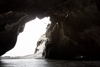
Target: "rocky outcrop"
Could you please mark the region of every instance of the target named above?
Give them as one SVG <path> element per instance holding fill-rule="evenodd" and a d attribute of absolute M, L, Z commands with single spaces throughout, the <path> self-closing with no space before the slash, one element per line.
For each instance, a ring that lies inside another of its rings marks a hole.
<path fill-rule="evenodd" d="M 45 34 L 43 34 L 39 39 L 37 43 L 37 46 L 34 53 L 33 57 L 36 58 L 44 58 L 43 53 L 45 46 L 46 41 L 47 43 L 47 39 Z"/>
<path fill-rule="evenodd" d="M 46 58 L 57 59 L 71 59 L 75 58 L 94 59 L 99 58 L 100 54 L 99 51 L 100 53 L 100 31 L 99 33 L 100 27 L 100 22 L 99 24 L 100 20 L 99 21 L 100 17 L 100 13 L 97 8 L 95 3 L 94 0 L 83 0 L 85 1 L 81 0 L 79 1 L 74 0 L 70 0 L 66 2 L 64 2 L 64 3 L 54 7 L 49 10 L 47 14 L 49 14 L 51 18 L 52 23 L 50 28 L 47 33 L 49 33 L 48 38 L 48 40 L 46 44 L 45 51 L 44 50 L 45 56 Z"/>
<path fill-rule="evenodd" d="M 27 15 L 24 13 L 23 13 L 10 12 L 0 15 L 0 56 L 6 52 L 11 49 L 15 46 L 18 34 L 23 31 L 23 27 L 25 23 L 25 21 L 24 21 Z"/>

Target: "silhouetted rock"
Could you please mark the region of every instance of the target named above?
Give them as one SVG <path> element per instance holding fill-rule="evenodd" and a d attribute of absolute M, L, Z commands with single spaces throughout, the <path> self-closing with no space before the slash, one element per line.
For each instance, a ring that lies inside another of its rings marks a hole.
<path fill-rule="evenodd" d="M 26 16 L 26 14 L 22 13 L 13 12 L 10 12 L 0 15 L 0 55 L 4 54 L 5 52 L 11 49 L 15 46 L 18 34 L 20 33 L 18 32 L 22 32 L 22 28 L 24 27 L 21 27 L 25 24 L 24 20 Z"/>

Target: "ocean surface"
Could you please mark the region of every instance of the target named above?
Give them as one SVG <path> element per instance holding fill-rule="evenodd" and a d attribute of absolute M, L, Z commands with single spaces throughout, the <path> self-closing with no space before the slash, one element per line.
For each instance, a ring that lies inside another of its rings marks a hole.
<path fill-rule="evenodd" d="M 62 60 L 55 60 L 41 59 L 1 59 L 0 62 L 0 67 L 100 67 L 100 61 L 76 61 Z"/>

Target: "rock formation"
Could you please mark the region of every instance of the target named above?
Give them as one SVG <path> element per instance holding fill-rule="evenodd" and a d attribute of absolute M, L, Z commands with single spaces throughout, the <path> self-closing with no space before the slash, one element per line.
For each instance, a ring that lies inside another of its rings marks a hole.
<path fill-rule="evenodd" d="M 4 54 L 7 51 L 14 47 L 18 34 L 18 33 L 22 32 L 25 23 L 31 19 L 34 19 L 37 15 L 37 17 L 42 18 L 48 16 L 50 16 L 52 22 L 50 27 L 47 31 L 46 34 L 47 40 L 43 54 L 45 58 L 56 59 L 72 59 L 77 58 L 94 59 L 99 58 L 100 54 L 100 31 L 100 1 L 98 0 L 13 0 L 0 0 L 0 21 L 0 55 Z M 26 20 L 25 18 L 27 13 L 28 16 Z M 10 11 L 15 11 L 14 12 L 6 13 Z M 24 13 L 19 13 L 22 12 Z M 2 14 L 5 13 L 7 14 Z M 18 13 L 15 13 L 16 12 Z"/>
<path fill-rule="evenodd" d="M 68 0 L 70 1 L 64 2 L 64 3 L 54 7 L 49 10 L 47 14 L 49 14 L 51 18 L 52 23 L 47 35 L 48 39 L 49 39 L 46 44 L 45 50 L 44 54 L 45 52 L 45 56 L 46 58 L 57 59 L 70 59 L 77 58 L 92 59 L 90 58 L 94 59 L 99 58 L 100 54 L 99 55 L 100 47 L 100 34 L 99 29 L 100 31 L 100 25 L 99 27 L 100 23 L 98 22 L 100 22 L 99 18 L 100 14 L 98 10 L 94 1 L 93 0 L 81 1 L 82 0 L 78 1 L 73 0 L 75 1 Z"/>
<path fill-rule="evenodd" d="M 37 43 L 37 47 L 36 48 L 33 56 L 35 57 L 33 58 L 44 58 L 43 52 L 45 47 L 45 43 L 47 42 L 47 39 L 45 34 L 43 34 L 40 38 Z"/>
<path fill-rule="evenodd" d="M 0 16 L 0 22 L 1 20 L 0 25 L 0 49 L 1 47 L 0 51 L 0 55 L 4 54 L 6 52 L 11 49 L 15 46 L 18 34 L 23 31 L 23 27 L 25 23 L 25 21 L 24 21 L 27 15 L 23 13 L 9 12 L 1 15 Z"/>

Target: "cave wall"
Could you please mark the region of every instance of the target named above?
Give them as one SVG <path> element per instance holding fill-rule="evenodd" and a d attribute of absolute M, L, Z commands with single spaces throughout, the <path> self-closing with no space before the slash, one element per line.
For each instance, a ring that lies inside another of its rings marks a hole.
<path fill-rule="evenodd" d="M 0 15 L 0 55 L 1 55 L 8 51 L 14 47 L 16 43 L 18 34 L 23 31 L 23 26 L 25 25 L 25 21 L 24 21 L 27 15 L 24 13 L 10 12 L 3 14 Z"/>
<path fill-rule="evenodd" d="M 96 59 L 98 58 L 99 60 L 100 54 L 100 13 L 97 7 L 96 8 L 96 4 L 94 0 L 76 0 L 78 1 L 74 0 L 70 0 L 68 1 L 67 1 L 61 4 L 50 9 L 47 14 L 49 14 L 51 18 L 52 23 L 50 28 L 47 32 L 48 41 L 47 42 L 45 45 L 46 45 L 45 52 L 44 50 L 45 55 L 43 55 L 47 58 L 54 59 L 78 59 L 76 58 L 81 59 Z"/>
<path fill-rule="evenodd" d="M 45 58 L 56 59 L 60 59 L 79 58 L 99 58 L 100 54 L 99 55 L 100 49 L 100 31 L 99 33 L 100 27 L 100 7 L 100 1 L 98 0 L 0 0 L 0 21 L 0 55 L 4 54 L 6 52 L 14 47 L 17 39 L 18 34 L 23 31 L 24 26 L 26 22 L 32 19 L 34 19 L 37 15 L 37 17 L 42 18 L 46 16 L 50 16 L 51 19 L 50 19 L 52 23 L 51 24 L 50 28 L 48 29 L 46 33 L 47 41 L 45 45 L 45 49 L 44 50 L 43 55 Z M 26 17 L 27 15 L 27 19 Z M 11 12 L 12 11 L 14 12 Z"/>

